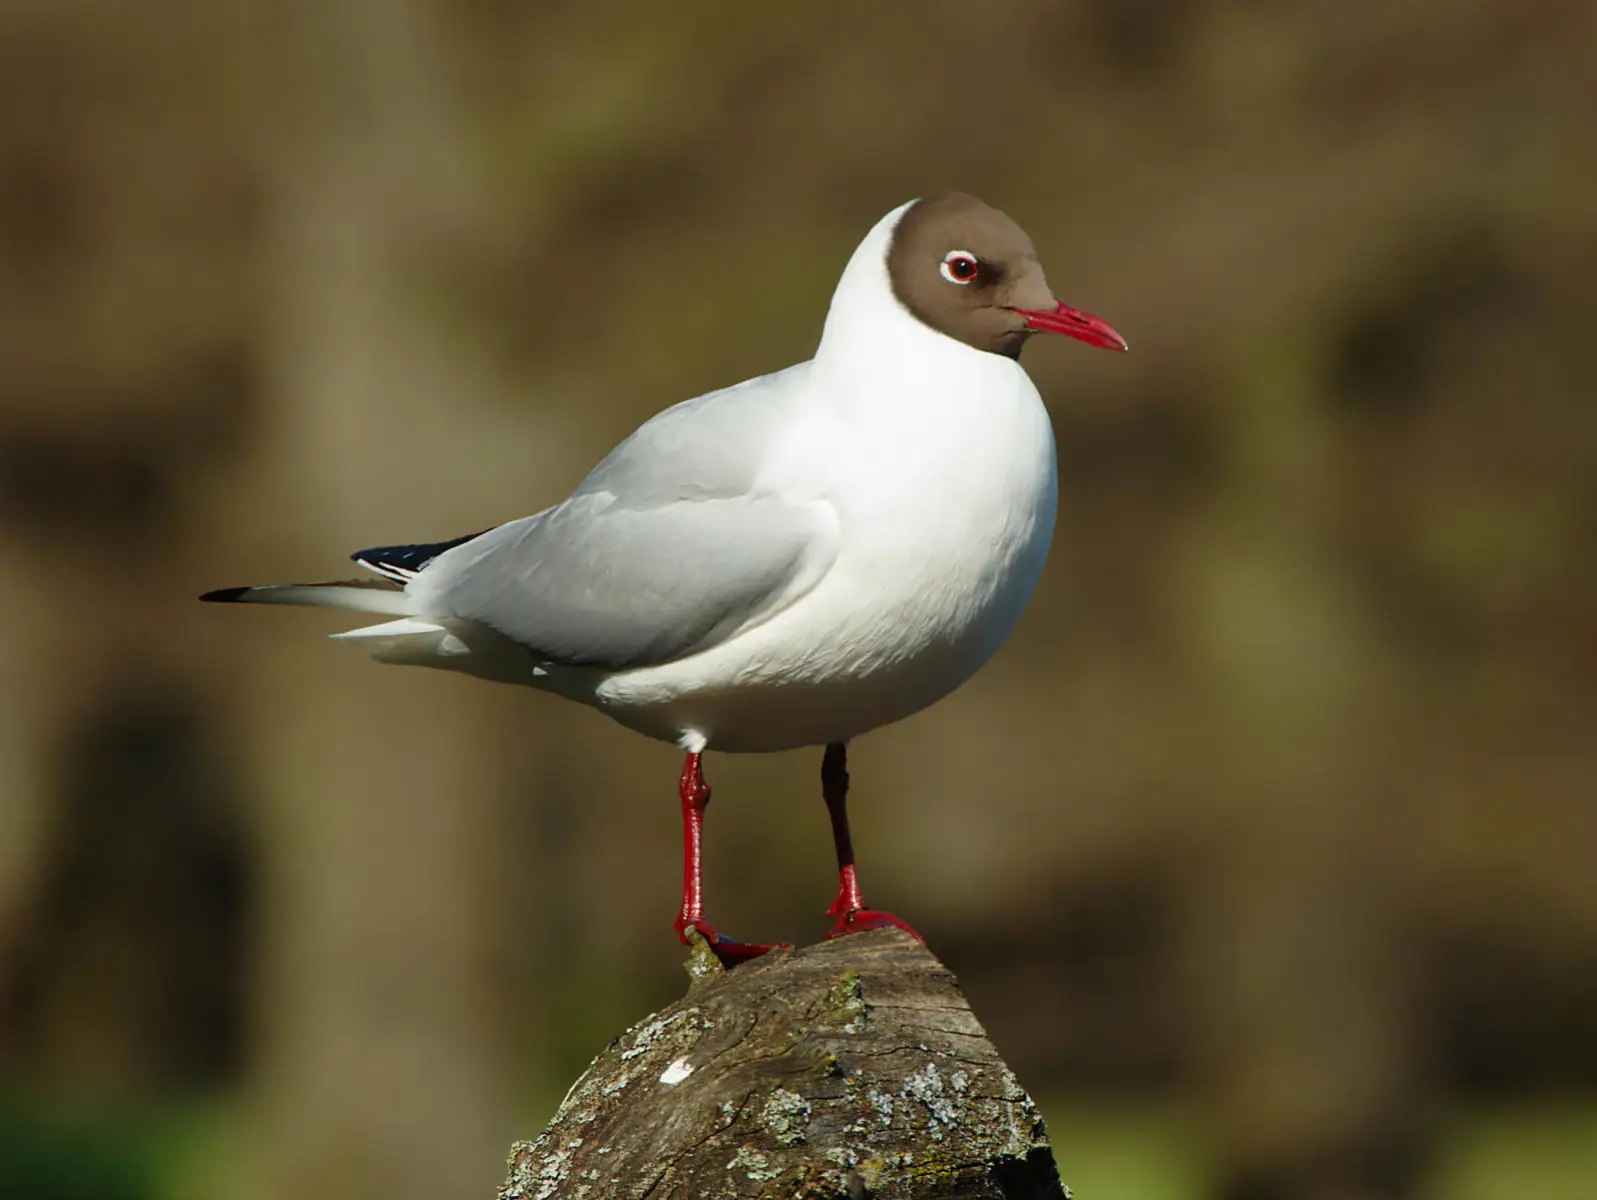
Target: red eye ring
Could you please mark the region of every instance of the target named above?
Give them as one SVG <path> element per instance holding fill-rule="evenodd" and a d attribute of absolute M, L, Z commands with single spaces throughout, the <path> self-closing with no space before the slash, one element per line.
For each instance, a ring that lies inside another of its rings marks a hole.
<path fill-rule="evenodd" d="M 940 272 L 946 281 L 963 286 L 976 279 L 979 273 L 979 263 L 976 257 L 968 251 L 956 250 L 945 255 L 940 266 Z"/>

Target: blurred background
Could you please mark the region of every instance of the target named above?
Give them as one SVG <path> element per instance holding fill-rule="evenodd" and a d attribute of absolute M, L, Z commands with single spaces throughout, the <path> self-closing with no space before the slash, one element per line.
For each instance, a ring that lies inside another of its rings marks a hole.
<path fill-rule="evenodd" d="M 1054 418 L 1062 469 L 1060 527 L 1046 578 L 1013 641 L 977 679 L 933 710 L 854 745 L 856 834 L 867 896 L 918 924 L 1049 1118 L 1063 1175 L 1083 1200 L 1585 1199 L 1597 1193 L 1597 190 L 1597 8 L 1580 0 L 1007 3 L 614 5 L 422 0 L 208 4 L 178 0 L 8 0 L 0 9 L 0 1197 L 118 1200 L 489 1196 L 512 1137 L 534 1135 L 570 1081 L 610 1036 L 679 995 L 677 753 L 552 698 L 432 672 L 385 669 L 322 637 L 353 623 L 333 613 L 200 608 L 209 587 L 341 575 L 356 547 L 460 535 L 553 503 L 635 424 L 676 400 L 808 357 L 845 258 L 879 215 L 918 193 L 958 187 L 1005 209 L 1033 235 L 1057 294 L 1111 320 L 1135 346 L 1124 358 L 1053 340 L 1025 356 Z M 739 936 L 808 942 L 823 934 L 834 881 L 815 752 L 711 761 L 710 911 Z"/>

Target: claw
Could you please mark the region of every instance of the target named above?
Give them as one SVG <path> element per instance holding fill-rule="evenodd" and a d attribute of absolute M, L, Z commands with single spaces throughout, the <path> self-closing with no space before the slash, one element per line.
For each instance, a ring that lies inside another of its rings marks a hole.
<path fill-rule="evenodd" d="M 891 913 L 863 908 L 856 908 L 837 915 L 835 904 L 829 913 L 838 916 L 837 923 L 826 938 L 830 940 L 867 930 L 892 927 L 903 930 L 922 943 L 926 940 L 906 922 Z"/>
<path fill-rule="evenodd" d="M 792 945 L 783 943 L 767 944 L 741 942 L 721 933 L 705 921 L 695 920 L 679 924 L 678 933 L 684 945 L 691 945 L 689 934 L 690 929 L 702 937 L 724 966 L 729 969 L 739 964 L 764 955 L 774 950 L 792 950 Z"/>

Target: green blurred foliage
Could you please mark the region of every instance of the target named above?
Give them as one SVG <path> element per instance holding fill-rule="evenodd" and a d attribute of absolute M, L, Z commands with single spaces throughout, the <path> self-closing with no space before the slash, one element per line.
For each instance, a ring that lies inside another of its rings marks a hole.
<path fill-rule="evenodd" d="M 157 1162 L 159 1139 L 129 1113 L 63 1115 L 16 1097 L 0 1097 L 0 1196 L 25 1200 L 154 1200 L 163 1194 Z"/>

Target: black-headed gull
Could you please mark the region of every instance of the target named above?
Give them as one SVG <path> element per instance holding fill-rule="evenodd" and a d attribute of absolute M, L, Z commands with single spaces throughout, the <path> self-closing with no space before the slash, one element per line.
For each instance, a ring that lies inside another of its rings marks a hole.
<path fill-rule="evenodd" d="M 203 599 L 315 605 L 390 615 L 396 619 L 334 636 L 366 645 L 378 661 L 449 669 L 553 692 L 595 707 L 627 726 L 687 751 L 680 786 L 684 836 L 684 882 L 678 934 L 696 930 L 730 963 L 770 949 L 727 939 L 704 919 L 700 858 L 702 816 L 711 796 L 700 765 L 705 750 L 748 752 L 823 745 L 822 785 L 840 866 L 833 936 L 903 921 L 862 906 L 846 816 L 846 743 L 856 735 L 915 713 L 955 689 L 991 657 L 1013 628 L 1042 572 L 1057 507 L 1055 453 L 1048 413 L 1018 357 L 1032 333 L 1056 332 L 1121 351 L 1127 343 L 1104 321 L 1055 301 L 1028 237 L 1010 218 L 966 194 L 939 194 L 901 205 L 878 222 L 853 253 L 833 296 L 818 349 L 810 361 L 675 405 L 648 421 L 607 456 L 565 501 L 530 516 L 451 542 L 374 548 L 354 555 L 377 579 L 228 589 Z"/>

